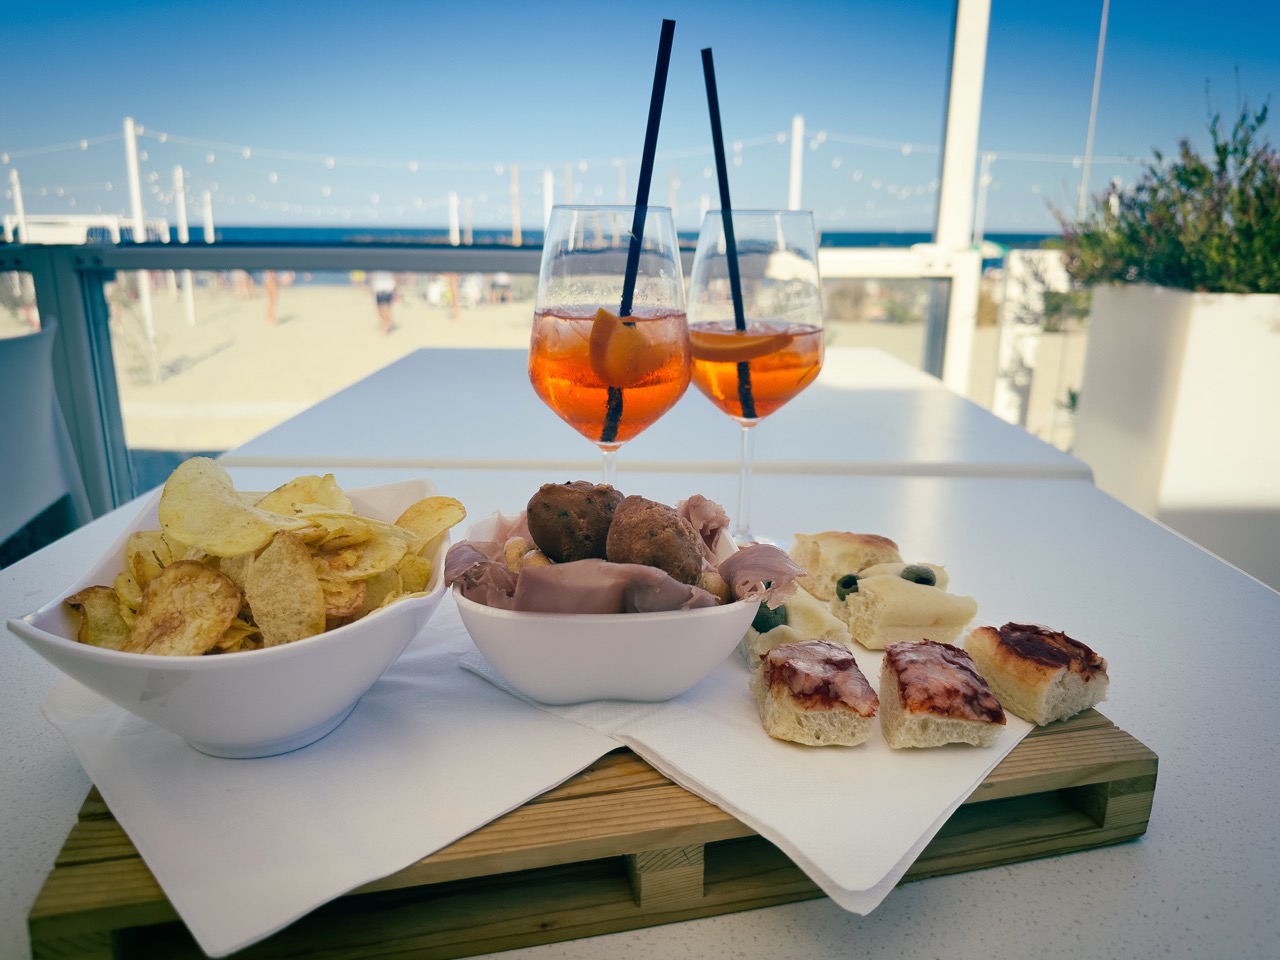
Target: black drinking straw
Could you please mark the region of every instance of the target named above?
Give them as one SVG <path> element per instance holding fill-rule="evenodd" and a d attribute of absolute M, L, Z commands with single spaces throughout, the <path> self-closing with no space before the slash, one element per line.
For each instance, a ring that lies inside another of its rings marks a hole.
<path fill-rule="evenodd" d="M 739 265 L 733 226 L 727 167 L 711 48 L 704 48 L 701 52 L 712 134 L 720 198 L 722 223 L 726 247 L 726 259 L 736 329 L 744 332 L 746 328 Z M 756 419 L 756 413 L 751 382 L 749 362 L 742 361 L 737 364 L 739 398 L 744 419 Z"/>
<path fill-rule="evenodd" d="M 638 270 L 658 134 L 673 40 L 675 20 L 663 19 L 639 177 L 633 222 L 624 277 L 619 316 L 624 318 L 631 315 Z M 615 442 L 623 408 L 622 388 L 609 386 L 607 390 L 606 415 L 600 443 Z"/>
<path fill-rule="evenodd" d="M 638 183 L 635 209 L 620 307 L 620 317 L 626 317 L 631 314 L 634 291 L 636 282 L 658 134 L 675 26 L 675 20 L 663 19 L 655 71 Z"/>

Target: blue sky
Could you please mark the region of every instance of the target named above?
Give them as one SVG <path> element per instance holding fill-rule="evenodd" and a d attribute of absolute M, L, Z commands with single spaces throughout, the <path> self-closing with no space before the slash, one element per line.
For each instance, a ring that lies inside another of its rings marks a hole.
<path fill-rule="evenodd" d="M 125 115 L 140 123 L 146 213 L 174 219 L 173 167 L 184 166 L 193 203 L 208 189 L 220 224 L 444 226 L 452 191 L 477 228 L 510 224 L 512 165 L 518 168 L 522 223 L 540 226 L 547 171 L 557 200 L 617 202 L 621 178 L 629 199 L 634 193 L 661 19 L 677 20 L 652 193 L 654 203 L 674 199 L 680 228 L 695 228 L 703 199 L 717 197 L 699 50 L 713 48 L 736 207 L 786 205 L 792 116 L 805 117 L 804 201 L 825 230 L 929 230 L 934 222 L 953 4 L 947 0 L 738 0 L 734 2 L 397 2 L 133 0 L 105 3 L 0 0 L 7 41 L 0 109 L 1 212 L 12 213 L 7 176 L 17 168 L 28 213 L 121 213 L 128 209 L 122 127 Z M 1096 193 L 1113 177 L 1131 181 L 1154 147 L 1171 154 L 1183 136 L 1204 145 L 1211 110 L 1233 118 L 1242 99 L 1259 107 L 1280 91 L 1280 4 L 1243 0 L 1111 0 L 1090 184 Z M 1074 211 L 1086 137 L 1102 0 L 993 0 L 979 149 L 996 154 L 983 218 L 988 231 L 1053 231 L 1053 209 Z M 1275 140 L 1279 117 L 1263 129 Z"/>

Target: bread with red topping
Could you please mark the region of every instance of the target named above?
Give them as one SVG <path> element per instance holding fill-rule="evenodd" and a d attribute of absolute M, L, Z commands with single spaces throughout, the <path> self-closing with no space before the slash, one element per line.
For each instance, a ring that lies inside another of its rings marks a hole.
<path fill-rule="evenodd" d="M 933 747 L 951 743 L 964 743 L 986 747 L 995 743 L 1006 726 L 1006 717 L 1000 703 L 966 652 L 952 645 L 930 641 L 900 641 L 885 646 L 879 689 L 881 729 L 891 748 Z"/>
<path fill-rule="evenodd" d="M 872 735 L 879 699 L 858 666 L 853 654 L 843 645 L 820 640 L 808 640 L 775 646 L 761 656 L 761 669 L 752 671 L 750 683 L 764 730 L 774 738 L 813 746 L 856 745 L 864 742 Z"/>
<path fill-rule="evenodd" d="M 1044 626 L 1010 622 L 1000 627 L 982 626 L 970 632 L 965 641 L 965 648 L 1005 709 L 1026 720 L 1041 725 L 1065 719 L 1106 699 L 1109 682 L 1107 662 L 1084 643 Z"/>

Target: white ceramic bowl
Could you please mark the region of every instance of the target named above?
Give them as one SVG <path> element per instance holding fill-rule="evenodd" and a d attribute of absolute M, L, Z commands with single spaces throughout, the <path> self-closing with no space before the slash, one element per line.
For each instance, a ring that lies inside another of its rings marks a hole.
<path fill-rule="evenodd" d="M 489 607 L 464 598 L 456 585 L 453 594 L 463 623 L 479 651 L 504 679 L 526 696 L 545 704 L 560 705 L 607 699 L 653 702 L 666 700 L 685 692 L 707 676 L 735 650 L 759 608 L 758 600 L 689 610 L 634 614 L 557 614 L 512 611 Z M 468 539 L 484 539 L 491 531 L 494 518 L 485 518 L 468 531 Z"/>
<path fill-rule="evenodd" d="M 157 529 L 158 490 L 127 530 L 84 577 L 31 615 L 9 621 L 9 628 L 41 656 L 79 682 L 128 711 L 187 740 L 196 749 L 219 757 L 242 758 L 274 755 L 303 747 L 331 732 L 349 715 L 359 699 L 403 652 L 425 626 L 443 596 L 443 559 L 447 542 L 434 555 L 432 579 L 426 595 L 402 600 L 341 628 L 278 647 L 216 656 L 166 656 L 125 653 L 76 642 L 77 618 L 62 604 L 64 598 L 91 584 L 110 584 L 123 565 L 123 550 L 128 534 L 139 529 Z M 392 522 L 407 505 L 436 492 L 430 481 L 419 479 L 380 487 L 346 491 L 358 512 Z"/>

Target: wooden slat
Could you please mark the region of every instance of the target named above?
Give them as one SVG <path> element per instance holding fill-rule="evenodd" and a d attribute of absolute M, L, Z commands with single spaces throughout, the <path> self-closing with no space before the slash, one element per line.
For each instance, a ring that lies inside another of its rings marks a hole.
<path fill-rule="evenodd" d="M 726 813 L 678 787 L 628 750 L 611 753 L 565 783 L 417 863 L 333 902 L 245 953 L 245 957 L 345 958 L 391 956 L 458 957 L 821 896 L 821 891 L 779 851 Z M 908 880 L 1051 855 L 1127 840 L 1146 831 L 1158 768 L 1155 754 L 1093 710 L 1067 721 L 1031 732 L 962 805 L 907 872 Z M 39 957 L 201 956 L 153 877 L 93 790 L 29 917 L 33 947 Z"/>

